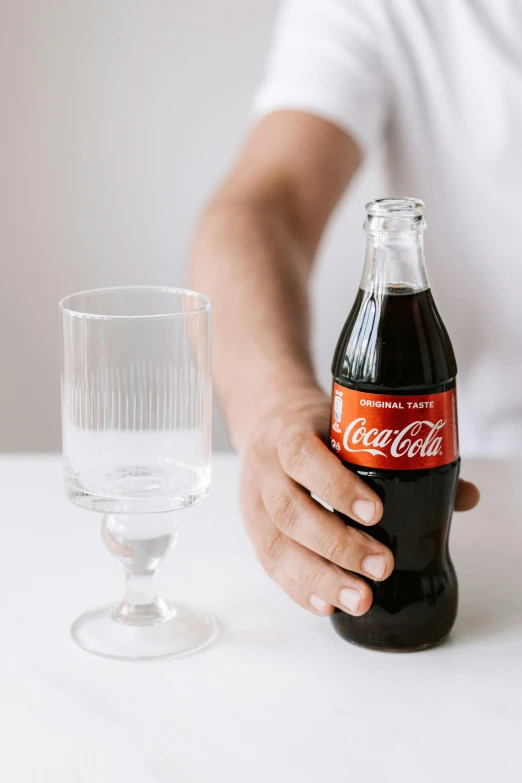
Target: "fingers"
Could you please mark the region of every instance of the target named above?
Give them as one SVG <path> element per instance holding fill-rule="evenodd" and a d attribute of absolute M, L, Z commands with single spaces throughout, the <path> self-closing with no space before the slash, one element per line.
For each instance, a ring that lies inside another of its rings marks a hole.
<path fill-rule="evenodd" d="M 319 616 L 328 616 L 333 612 L 334 607 L 323 599 L 313 594 L 310 594 L 307 587 L 298 583 L 281 570 L 272 574 L 274 581 L 298 604 L 303 608 L 308 610 Z"/>
<path fill-rule="evenodd" d="M 368 611 L 372 602 L 372 590 L 368 583 L 353 574 L 344 571 L 286 536 L 275 527 L 260 497 L 247 492 L 244 496 L 244 516 L 249 535 L 254 544 L 259 559 L 268 574 L 300 605 L 318 615 L 324 616 L 330 614 L 334 605 L 348 613 L 359 616 Z"/>
<path fill-rule="evenodd" d="M 320 615 L 330 614 L 334 606 L 354 616 L 359 616 L 367 612 L 371 605 L 373 596 L 369 584 L 352 574 L 345 572 L 296 543 L 282 536 L 269 550 L 263 564 L 270 576 L 277 582 L 302 606 Z"/>
<path fill-rule="evenodd" d="M 261 495 L 266 509 L 275 527 L 283 534 L 312 552 L 346 570 L 357 572 L 377 581 L 385 580 L 393 570 L 393 556 L 389 549 L 364 532 L 345 525 L 338 516 L 327 511 L 318 504 L 303 490 L 281 473 L 279 477 L 274 477 L 261 487 Z"/>
<path fill-rule="evenodd" d="M 462 479 L 460 479 L 458 484 L 455 502 L 455 511 L 465 511 L 470 510 L 476 506 L 480 499 L 480 493 L 477 487 L 473 484 Z"/>
<path fill-rule="evenodd" d="M 293 434 L 279 444 L 278 454 L 281 465 L 287 475 L 338 511 L 365 525 L 372 525 L 379 521 L 383 513 L 382 504 L 377 495 L 357 476 L 343 466 L 341 462 L 316 435 L 309 433 Z"/>

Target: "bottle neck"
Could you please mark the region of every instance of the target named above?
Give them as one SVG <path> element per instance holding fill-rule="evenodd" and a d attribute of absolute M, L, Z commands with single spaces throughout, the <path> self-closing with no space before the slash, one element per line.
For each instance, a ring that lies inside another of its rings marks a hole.
<path fill-rule="evenodd" d="M 383 293 L 396 293 L 419 292 L 429 288 L 429 284 L 425 264 L 423 235 L 421 231 L 412 231 L 403 233 L 367 232 L 365 261 L 361 283 L 361 288 L 366 291 L 373 291 Z"/>

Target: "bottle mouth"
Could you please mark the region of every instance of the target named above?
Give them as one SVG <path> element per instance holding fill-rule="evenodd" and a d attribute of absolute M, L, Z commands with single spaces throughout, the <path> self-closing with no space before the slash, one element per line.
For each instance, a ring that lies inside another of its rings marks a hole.
<path fill-rule="evenodd" d="M 424 231 L 426 227 L 424 216 L 425 203 L 420 199 L 404 197 L 406 198 L 382 198 L 371 201 L 366 204 L 367 217 L 364 226 L 367 233 L 376 234 L 390 234 L 416 233 Z"/>
<path fill-rule="evenodd" d="M 423 216 L 425 205 L 422 200 L 415 198 L 406 198 L 383 198 L 368 202 L 366 205 L 367 214 L 372 216 L 379 217 L 390 215 L 394 215 L 402 217 L 412 217 Z"/>

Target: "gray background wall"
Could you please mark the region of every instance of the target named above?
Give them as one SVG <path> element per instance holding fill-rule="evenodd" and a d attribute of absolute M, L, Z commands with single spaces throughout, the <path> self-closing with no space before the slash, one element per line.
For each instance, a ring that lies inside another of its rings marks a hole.
<path fill-rule="evenodd" d="M 183 285 L 188 246 L 198 213 L 230 164 L 247 127 L 252 95 L 261 77 L 278 1 L 246 3 L 241 0 L 66 0 L 3 0 L 0 42 L 0 451 L 39 451 L 60 449 L 59 396 L 59 328 L 56 304 L 62 296 L 73 291 L 111 285 L 140 284 Z M 314 349 L 321 380 L 329 385 L 329 364 L 338 332 L 354 296 L 362 264 L 364 200 L 380 194 L 376 165 L 369 163 L 337 213 L 321 251 L 313 286 L 315 320 Z M 223 425 L 216 415 L 215 448 L 228 446 Z"/>

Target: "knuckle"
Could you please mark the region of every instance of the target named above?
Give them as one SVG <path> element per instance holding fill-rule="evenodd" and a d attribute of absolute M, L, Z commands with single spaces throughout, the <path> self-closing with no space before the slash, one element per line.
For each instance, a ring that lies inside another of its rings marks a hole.
<path fill-rule="evenodd" d="M 318 493 L 321 499 L 339 499 L 347 494 L 346 482 L 341 481 L 338 477 L 334 477 L 327 474 L 319 480 Z"/>
<path fill-rule="evenodd" d="M 264 556 L 262 559 L 263 565 L 268 574 L 272 576 L 280 561 L 285 547 L 284 537 L 279 534 L 277 534 L 270 539 L 266 545 Z"/>
<path fill-rule="evenodd" d="M 255 484 L 260 471 L 267 460 L 267 449 L 265 443 L 261 440 L 256 440 L 250 444 L 245 453 L 243 465 L 243 474 L 249 476 L 251 482 Z"/>
<path fill-rule="evenodd" d="M 313 593 L 321 594 L 322 589 L 325 581 L 325 576 L 324 569 L 317 567 L 309 571 L 307 575 L 306 582 L 309 587 Z"/>
<path fill-rule="evenodd" d="M 298 504 L 294 500 L 288 493 L 284 493 L 277 496 L 271 504 L 270 512 L 274 523 L 279 530 L 285 533 L 289 533 L 295 526 L 300 516 Z"/>
<path fill-rule="evenodd" d="M 290 475 L 300 471 L 309 459 L 308 439 L 306 435 L 300 433 L 283 442 L 278 447 L 278 454 L 281 466 L 286 473 Z"/>
<path fill-rule="evenodd" d="M 325 557 L 332 562 L 341 564 L 346 561 L 350 544 L 350 540 L 345 537 L 341 537 L 337 534 L 327 538 L 324 547 Z"/>

